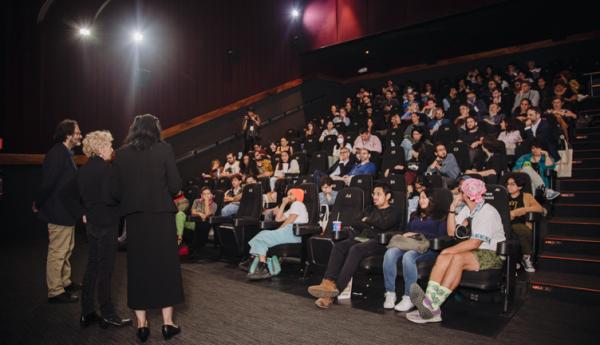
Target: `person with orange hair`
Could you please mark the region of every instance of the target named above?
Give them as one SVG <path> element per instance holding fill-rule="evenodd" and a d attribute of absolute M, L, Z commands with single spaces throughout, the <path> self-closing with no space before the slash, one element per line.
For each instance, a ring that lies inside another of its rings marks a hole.
<path fill-rule="evenodd" d="M 248 279 L 253 280 L 258 280 L 270 278 L 271 276 L 267 266 L 267 252 L 269 248 L 282 244 L 297 243 L 301 243 L 301 237 L 295 235 L 293 231 L 293 224 L 303 224 L 308 223 L 308 212 L 304 203 L 304 191 L 299 188 L 291 188 L 283 199 L 280 206 L 275 209 L 275 220 L 278 222 L 283 222 L 277 230 L 264 230 L 260 232 L 249 241 L 250 249 L 250 257 L 245 261 L 240 264 L 240 268 L 247 271 L 254 260 L 257 256 L 259 261 L 256 269 L 248 274 Z M 289 210 L 285 210 L 289 204 Z"/>

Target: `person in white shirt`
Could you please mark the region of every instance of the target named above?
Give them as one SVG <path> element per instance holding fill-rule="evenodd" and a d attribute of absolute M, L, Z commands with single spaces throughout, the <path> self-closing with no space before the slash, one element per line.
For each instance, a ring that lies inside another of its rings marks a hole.
<path fill-rule="evenodd" d="M 362 128 L 359 132 L 360 135 L 356 138 L 353 147 L 356 154 L 361 149 L 366 148 L 369 152 L 373 152 L 382 153 L 382 145 L 380 140 L 376 135 L 371 135 L 367 128 Z"/>
<path fill-rule="evenodd" d="M 336 135 L 337 137 L 338 133 L 337 131 L 334 127 L 334 124 L 332 120 L 328 121 L 326 125 L 326 129 L 321 133 L 319 140 L 319 142 L 323 142 L 326 136 L 332 135 Z"/>
<path fill-rule="evenodd" d="M 486 191 L 485 183 L 478 179 L 471 178 L 464 181 L 460 188 L 460 192 L 453 200 L 447 220 L 447 231 L 449 236 L 458 237 L 457 227 L 471 228 L 469 238 L 443 250 L 438 257 L 430 275 L 426 291 L 422 290 L 418 284 L 413 284 L 410 289 L 411 301 L 418 309 L 407 314 L 407 319 L 416 323 L 442 322 L 440 307 L 460 283 L 463 271 L 476 271 L 502 268 L 503 264 L 502 258 L 496 254 L 496 248 L 498 243 L 505 241 L 505 233 L 500 215 L 492 205 L 486 203 L 483 197 Z M 456 209 L 461 202 L 467 205 L 456 215 Z"/>
<path fill-rule="evenodd" d="M 288 191 L 287 197 L 283 198 L 281 205 L 275 211 L 276 216 L 275 220 L 279 222 L 283 222 L 279 228 L 275 230 L 264 230 L 260 232 L 249 241 L 250 249 L 250 257 L 245 261 L 240 264 L 240 268 L 247 270 L 257 256 L 259 262 L 254 272 L 249 273 L 247 277 L 251 280 L 258 280 L 270 278 L 271 276 L 266 263 L 268 249 L 278 245 L 292 243 L 301 243 L 301 237 L 294 234 L 293 229 L 293 224 L 304 224 L 308 223 L 308 212 L 304 203 L 304 191 L 299 188 L 293 188 Z M 288 210 L 284 211 L 289 204 L 290 206 Z"/>
<path fill-rule="evenodd" d="M 226 163 L 225 163 L 222 175 L 225 176 L 229 176 L 237 174 L 239 174 L 240 170 L 240 168 L 239 161 L 236 160 L 234 154 L 230 152 L 230 153 L 227 154 L 226 159 Z"/>
<path fill-rule="evenodd" d="M 540 96 L 538 91 L 531 89 L 530 81 L 522 81 L 519 93 L 518 92 L 515 98 L 512 110 L 513 111 L 518 107 L 522 99 L 528 99 L 533 107 L 537 107 L 539 104 Z"/>
<path fill-rule="evenodd" d="M 276 164 L 275 169 L 273 175 L 270 179 L 271 190 L 275 190 L 275 184 L 278 179 L 283 179 L 287 173 L 292 174 L 299 174 L 300 171 L 298 163 L 295 159 L 290 159 L 289 153 L 285 151 L 282 151 L 280 161 Z"/>

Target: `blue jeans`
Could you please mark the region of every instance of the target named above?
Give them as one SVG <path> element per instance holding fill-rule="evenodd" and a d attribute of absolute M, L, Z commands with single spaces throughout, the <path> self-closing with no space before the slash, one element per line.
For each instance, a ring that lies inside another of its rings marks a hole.
<path fill-rule="evenodd" d="M 239 203 L 232 203 L 225 205 L 221 211 L 221 216 L 233 216 L 237 214 L 239 207 Z"/>
<path fill-rule="evenodd" d="M 257 256 L 265 256 L 267 253 L 269 248 L 282 244 L 295 243 L 301 243 L 301 237 L 293 234 L 293 224 L 289 224 L 284 227 L 274 230 L 264 230 L 260 232 L 249 241 L 250 249 L 250 254 Z"/>
<path fill-rule="evenodd" d="M 402 271 L 404 282 L 404 295 L 409 297 L 410 286 L 414 283 L 416 283 L 418 278 L 417 261 L 434 261 L 438 254 L 438 253 L 431 250 L 426 251 L 425 253 L 421 254 L 413 250 L 405 252 L 403 250 L 396 248 L 390 248 L 385 252 L 383 266 L 384 281 L 386 292 L 396 292 L 397 262 L 402 258 Z"/>

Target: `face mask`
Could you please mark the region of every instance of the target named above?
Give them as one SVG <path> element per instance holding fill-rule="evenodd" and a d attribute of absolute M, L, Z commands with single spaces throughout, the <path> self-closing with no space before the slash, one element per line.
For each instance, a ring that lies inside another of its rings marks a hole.
<path fill-rule="evenodd" d="M 338 144 L 342 144 L 343 143 L 343 139 L 342 138 L 338 138 L 337 141 Z"/>

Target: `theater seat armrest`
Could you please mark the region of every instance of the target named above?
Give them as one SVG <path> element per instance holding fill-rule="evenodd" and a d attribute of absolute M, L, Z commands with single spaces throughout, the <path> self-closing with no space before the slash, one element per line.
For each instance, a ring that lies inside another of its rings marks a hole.
<path fill-rule="evenodd" d="M 456 243 L 456 241 L 454 238 L 447 236 L 441 236 L 443 237 L 438 237 L 431 240 L 430 243 L 430 248 L 433 250 L 440 251 L 446 248 L 450 247 Z"/>
<path fill-rule="evenodd" d="M 321 232 L 321 228 L 319 225 L 315 224 L 294 224 L 293 229 L 295 235 L 298 236 L 317 234 Z"/>
<path fill-rule="evenodd" d="M 388 232 L 379 233 L 378 238 L 379 243 L 383 245 L 387 245 L 390 241 L 393 236 L 397 234 L 401 234 L 400 232 L 392 231 Z"/>
<path fill-rule="evenodd" d="M 259 226 L 260 224 L 259 220 L 254 218 L 248 218 L 245 217 L 241 218 L 235 218 L 233 223 L 235 227 L 240 226 Z"/>
<path fill-rule="evenodd" d="M 520 244 L 518 240 L 507 240 L 497 244 L 497 249 L 496 251 L 498 255 L 505 256 L 515 256 L 519 255 L 520 251 Z"/>
<path fill-rule="evenodd" d="M 283 222 L 279 222 L 271 220 L 272 221 L 261 221 L 260 224 L 260 228 L 263 229 L 276 229 L 280 227 Z"/>
<path fill-rule="evenodd" d="M 219 224 L 228 223 L 232 223 L 233 221 L 233 217 L 227 216 L 213 216 L 209 217 L 209 223 L 214 225 Z"/>
<path fill-rule="evenodd" d="M 344 227 L 339 231 L 332 231 L 331 233 L 331 237 L 333 241 L 339 241 L 347 239 L 353 231 L 352 227 Z"/>
<path fill-rule="evenodd" d="M 543 217 L 542 213 L 534 212 L 528 212 L 526 216 L 528 222 L 537 222 L 541 221 L 542 217 Z"/>

